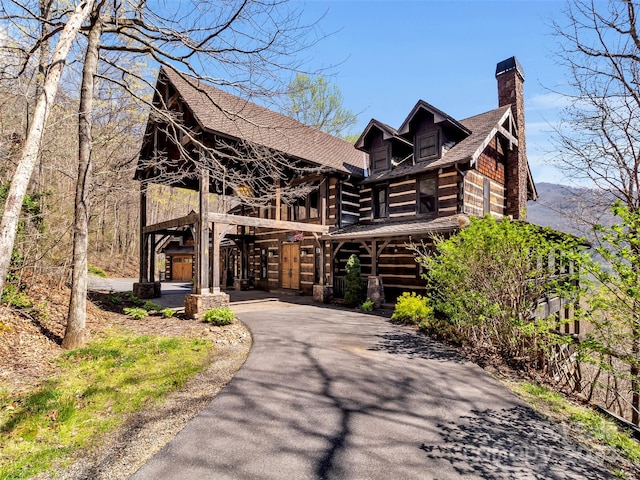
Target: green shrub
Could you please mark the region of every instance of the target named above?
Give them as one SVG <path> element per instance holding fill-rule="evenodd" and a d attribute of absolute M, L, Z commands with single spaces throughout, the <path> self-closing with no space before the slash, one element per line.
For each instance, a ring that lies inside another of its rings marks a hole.
<path fill-rule="evenodd" d="M 110 292 L 108 295 L 108 297 L 109 301 L 113 304 L 117 304 L 121 303 L 122 299 L 121 298 L 118 294 L 114 292 Z"/>
<path fill-rule="evenodd" d="M 142 319 L 146 317 L 148 313 L 144 308 L 134 307 L 132 308 L 124 308 L 124 310 L 123 310 L 126 315 L 138 320 Z"/>
<path fill-rule="evenodd" d="M 433 308 L 430 306 L 428 298 L 418 295 L 414 292 L 404 292 L 397 300 L 394 311 L 391 318 L 395 321 L 405 324 L 416 324 L 424 322 L 427 322 L 433 318 Z"/>
<path fill-rule="evenodd" d="M 159 312 L 163 310 L 163 307 L 149 300 L 145 301 L 142 307 L 144 310 L 149 311 L 155 311 Z"/>
<path fill-rule="evenodd" d="M 372 311 L 374 306 L 374 302 L 370 299 L 367 299 L 366 301 L 362 303 L 361 308 L 364 312 L 370 312 Z"/>
<path fill-rule="evenodd" d="M 135 305 L 136 305 L 140 306 L 144 304 L 144 301 L 135 296 L 132 291 L 126 291 L 125 295 L 129 301 Z"/>
<path fill-rule="evenodd" d="M 355 306 L 360 305 L 364 298 L 362 290 L 361 269 L 361 265 L 358 257 L 353 253 L 349 258 L 346 264 L 345 287 L 345 292 L 344 303 L 348 306 Z"/>
<path fill-rule="evenodd" d="M 96 266 L 88 264 L 88 272 L 99 277 L 106 278 L 107 276 L 106 272 L 100 268 Z"/>
<path fill-rule="evenodd" d="M 162 316 L 165 318 L 170 318 L 174 316 L 175 315 L 175 311 L 173 309 L 169 308 L 166 308 L 162 310 Z"/>
<path fill-rule="evenodd" d="M 218 326 L 227 325 L 233 323 L 235 320 L 235 313 L 228 307 L 222 307 L 209 310 L 205 313 L 203 317 L 203 321 Z"/>
<path fill-rule="evenodd" d="M 24 293 L 20 291 L 18 287 L 14 284 L 9 283 L 3 288 L 1 299 L 2 303 L 13 306 L 19 308 L 31 308 L 33 305 L 31 299 Z"/>

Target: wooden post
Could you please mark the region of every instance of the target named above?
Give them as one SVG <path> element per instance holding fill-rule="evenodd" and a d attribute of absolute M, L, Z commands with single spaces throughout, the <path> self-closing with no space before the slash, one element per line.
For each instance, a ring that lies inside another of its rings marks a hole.
<path fill-rule="evenodd" d="M 276 186 L 275 201 L 275 219 L 280 221 L 281 217 L 281 202 L 280 189 L 279 182 L 278 180 L 278 185 Z"/>
<path fill-rule="evenodd" d="M 220 276 L 219 272 L 220 266 L 220 245 L 221 241 L 220 236 L 222 232 L 224 226 L 216 222 L 213 225 L 213 229 L 212 264 L 213 275 L 212 282 L 212 294 L 220 294 Z"/>
<path fill-rule="evenodd" d="M 148 277 L 147 240 L 147 236 L 144 232 L 144 228 L 147 224 L 147 184 L 143 181 L 140 185 L 140 238 L 139 253 L 140 257 L 139 268 L 139 283 L 147 283 Z"/>
<path fill-rule="evenodd" d="M 321 213 L 320 211 L 321 221 L 322 226 L 327 224 L 327 219 L 328 215 L 327 210 L 327 201 L 329 189 L 328 182 L 324 181 L 320 187 L 322 189 L 322 193 L 320 196 L 320 205 Z"/>
<path fill-rule="evenodd" d="M 377 242 L 376 240 L 372 240 L 371 257 L 371 276 L 377 276 L 378 258 Z"/>
<path fill-rule="evenodd" d="M 155 282 L 155 243 L 156 235 L 154 234 L 149 235 L 150 239 L 150 247 L 149 254 L 150 252 L 149 271 L 149 282 Z"/>
<path fill-rule="evenodd" d="M 199 197 L 199 213 L 197 263 L 198 270 L 196 277 L 197 284 L 195 289 L 197 294 L 209 294 L 209 246 L 210 240 L 209 236 L 210 232 L 209 223 L 209 186 L 210 180 L 208 168 L 202 168 L 200 174 Z"/>

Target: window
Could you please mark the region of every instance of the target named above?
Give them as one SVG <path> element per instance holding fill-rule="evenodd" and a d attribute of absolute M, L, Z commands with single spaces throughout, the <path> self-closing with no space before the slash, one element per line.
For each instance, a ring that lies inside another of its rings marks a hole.
<path fill-rule="evenodd" d="M 484 180 L 483 189 L 483 214 L 487 214 L 491 212 L 490 205 L 490 182 L 489 180 L 485 178 Z"/>
<path fill-rule="evenodd" d="M 388 151 L 387 147 L 381 147 L 371 151 L 371 158 L 372 170 L 375 171 L 386 170 L 388 167 Z"/>
<path fill-rule="evenodd" d="M 373 211 L 375 219 L 388 217 L 388 197 L 387 186 L 380 187 L 373 188 Z"/>
<path fill-rule="evenodd" d="M 437 158 L 439 157 L 439 151 L 438 132 L 433 132 L 419 137 L 418 136 L 417 143 L 417 157 L 419 161 Z"/>
<path fill-rule="evenodd" d="M 430 177 L 426 178 L 418 179 L 418 214 L 436 214 L 438 209 L 438 192 L 437 177 Z"/>
<path fill-rule="evenodd" d="M 313 219 L 319 217 L 319 194 L 317 190 L 310 192 L 308 197 L 309 213 L 309 218 Z"/>
<path fill-rule="evenodd" d="M 265 279 L 267 279 L 268 275 L 268 253 L 266 249 L 262 249 L 261 251 L 260 262 L 261 267 L 260 272 L 260 278 L 264 280 Z"/>

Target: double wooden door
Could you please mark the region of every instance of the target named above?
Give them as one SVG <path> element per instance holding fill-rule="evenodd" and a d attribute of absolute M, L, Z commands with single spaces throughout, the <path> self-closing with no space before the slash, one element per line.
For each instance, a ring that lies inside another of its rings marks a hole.
<path fill-rule="evenodd" d="M 295 243 L 283 243 L 281 251 L 281 287 L 284 289 L 293 289 L 298 290 L 300 287 L 300 275 L 299 244 Z"/>
<path fill-rule="evenodd" d="M 172 262 L 172 280 L 177 281 L 190 281 L 193 277 L 193 260 L 192 256 L 174 256 Z"/>

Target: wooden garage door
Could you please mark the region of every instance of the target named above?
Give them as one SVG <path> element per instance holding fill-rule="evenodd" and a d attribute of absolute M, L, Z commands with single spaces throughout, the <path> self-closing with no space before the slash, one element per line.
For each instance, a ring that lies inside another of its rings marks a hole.
<path fill-rule="evenodd" d="M 192 271 L 193 261 L 191 256 L 183 256 L 185 257 L 178 256 L 174 256 L 172 262 L 172 279 L 175 281 L 191 281 L 193 272 Z"/>
<path fill-rule="evenodd" d="M 300 287 L 300 275 L 299 252 L 299 244 L 295 243 L 291 243 L 287 244 L 282 244 L 281 265 L 281 284 L 283 289 L 293 289 L 298 290 Z"/>

